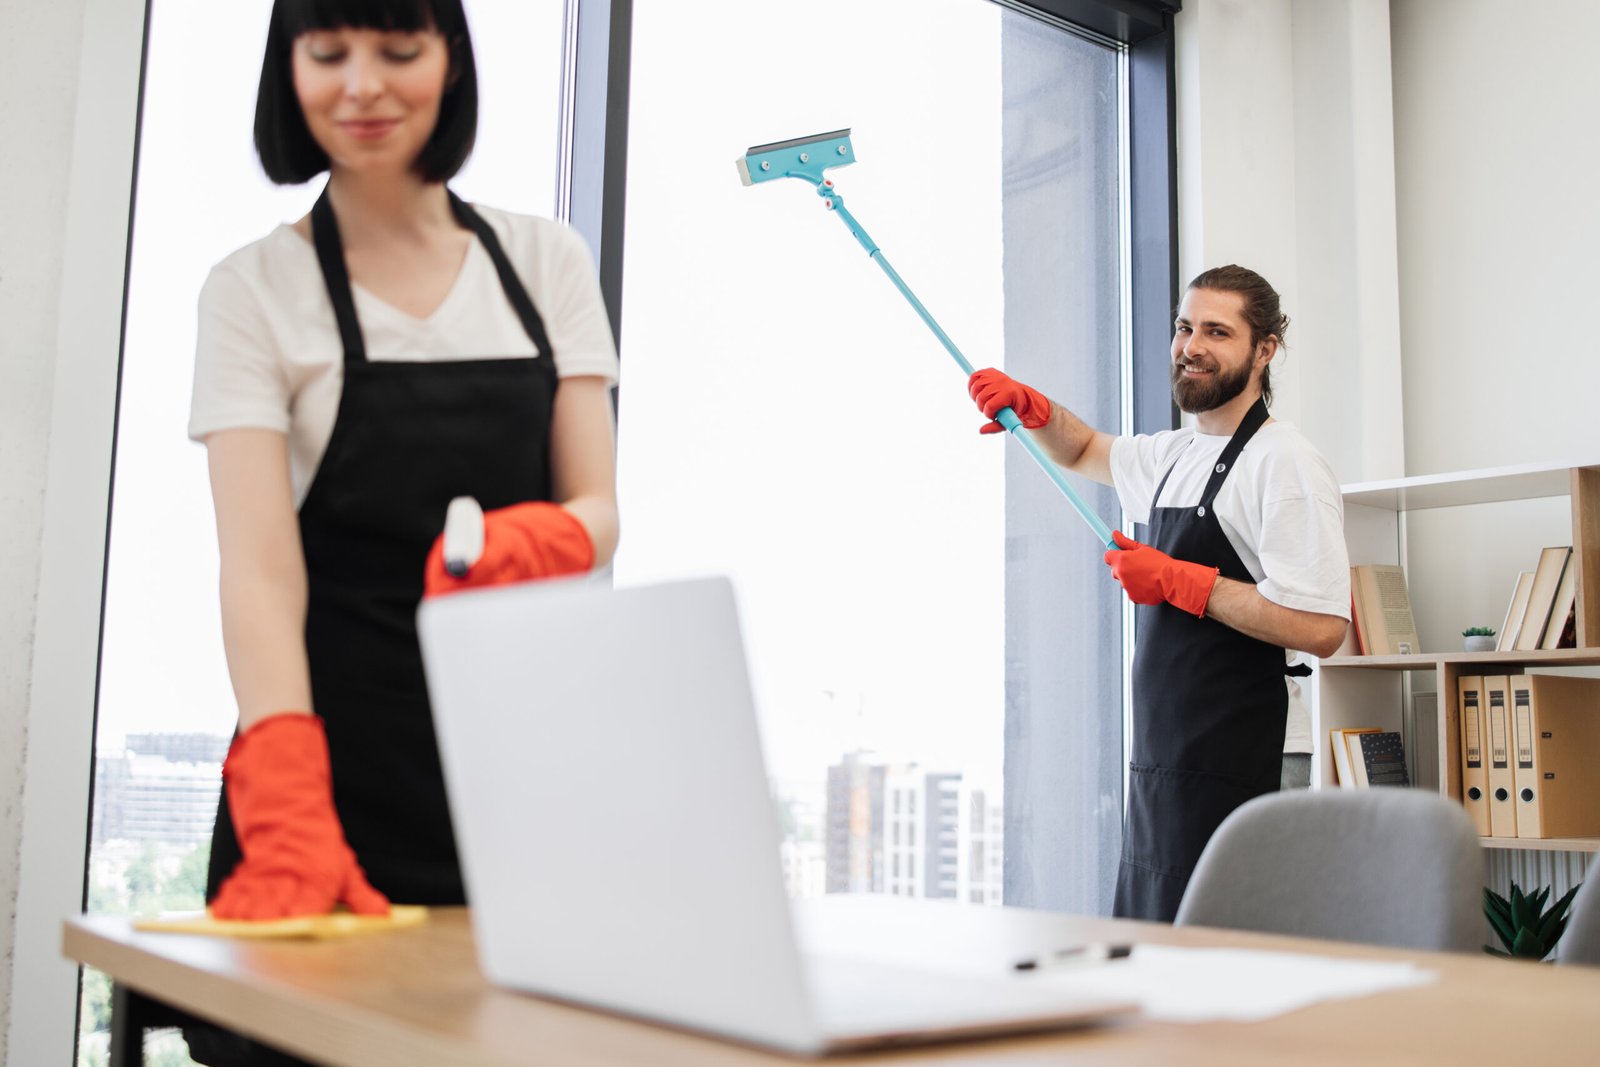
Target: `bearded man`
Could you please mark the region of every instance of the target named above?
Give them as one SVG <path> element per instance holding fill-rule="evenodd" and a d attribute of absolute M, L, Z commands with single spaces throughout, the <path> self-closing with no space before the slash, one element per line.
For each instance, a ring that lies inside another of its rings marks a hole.
<path fill-rule="evenodd" d="M 1141 527 L 1137 541 L 1119 532 L 1104 559 L 1138 609 L 1129 785 L 1114 915 L 1171 922 L 1200 853 L 1223 818 L 1244 802 L 1309 774 L 1310 715 L 1289 699 L 1310 667 L 1288 664 L 1297 651 L 1327 657 L 1340 646 L 1350 617 L 1349 569 L 1339 485 L 1329 465 L 1296 427 L 1270 417 L 1270 363 L 1281 348 L 1288 323 L 1276 291 L 1256 272 L 1231 264 L 1203 272 L 1187 287 L 1177 311 L 1170 357 L 1174 400 L 1193 425 L 1149 435 L 1117 436 L 1094 429 L 1042 394 L 990 368 L 973 373 L 968 390 L 988 420 L 1010 406 L 1058 465 L 1115 488 L 1126 516 Z M 982 432 L 1003 429 L 991 420 Z"/>

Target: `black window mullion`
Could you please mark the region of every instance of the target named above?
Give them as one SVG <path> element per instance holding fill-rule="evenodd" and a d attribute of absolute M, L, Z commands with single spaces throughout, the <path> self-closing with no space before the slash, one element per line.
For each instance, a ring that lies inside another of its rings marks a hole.
<path fill-rule="evenodd" d="M 563 166 L 567 173 L 561 176 L 567 221 L 586 238 L 595 256 L 602 292 L 614 337 L 621 343 L 622 295 L 631 41 L 633 0 L 577 0 L 569 11 L 576 17 L 576 41 L 571 53 L 572 116 Z"/>
<path fill-rule="evenodd" d="M 1179 414 L 1173 401 L 1166 359 L 1162 358 L 1170 342 L 1173 310 L 1178 300 L 1175 49 L 1174 34 L 1170 27 L 1163 32 L 1146 37 L 1129 48 L 1130 178 L 1133 387 L 1133 433 L 1149 433 L 1176 428 Z"/>

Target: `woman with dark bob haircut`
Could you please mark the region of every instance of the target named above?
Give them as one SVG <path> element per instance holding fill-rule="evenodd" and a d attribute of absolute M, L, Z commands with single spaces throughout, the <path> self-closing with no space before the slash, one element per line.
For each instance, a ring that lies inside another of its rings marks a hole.
<path fill-rule="evenodd" d="M 254 134 L 264 171 L 279 184 L 329 177 L 311 212 L 230 255 L 213 269 L 201 293 L 190 436 L 206 444 L 219 539 L 223 639 L 239 712 L 214 834 L 206 897 L 216 918 L 265 921 L 334 910 L 383 915 L 391 902 L 442 905 L 465 903 L 414 626 L 419 599 L 473 586 L 586 572 L 611 560 L 617 537 L 611 392 L 618 368 L 613 340 L 588 251 L 577 234 L 552 221 L 464 203 L 445 186 L 471 153 L 476 131 L 478 81 L 461 0 L 277 0 L 271 15 Z M 484 508 L 484 552 L 462 575 L 446 571 L 439 540 L 448 504 L 465 495 Z M 226 1034 L 191 1032 L 192 1055 L 212 1064 L 294 1062 Z"/>

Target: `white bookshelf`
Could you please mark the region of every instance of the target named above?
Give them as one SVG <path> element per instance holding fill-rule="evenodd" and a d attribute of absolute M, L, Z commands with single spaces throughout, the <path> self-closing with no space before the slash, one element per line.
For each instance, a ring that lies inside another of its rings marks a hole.
<path fill-rule="evenodd" d="M 1600 461 L 1567 465 L 1522 465 L 1343 486 L 1347 542 L 1353 562 L 1398 563 L 1412 573 L 1407 557 L 1406 519 L 1412 514 L 1433 509 L 1489 505 L 1563 497 L 1569 501 L 1571 540 L 1577 572 L 1577 648 L 1519 652 L 1464 653 L 1458 649 L 1399 656 L 1347 656 L 1322 659 L 1310 681 L 1313 725 L 1318 754 L 1313 770 L 1314 787 L 1334 781 L 1328 739 L 1330 729 L 1369 726 L 1402 732 L 1413 759 L 1416 784 L 1461 799 L 1459 732 L 1454 694 L 1462 673 L 1513 673 L 1533 669 L 1600 666 Z M 1486 847 L 1582 851 L 1600 851 L 1600 839 L 1485 839 Z M 1409 724 L 1405 704 L 1415 691 L 1426 691 L 1431 686 L 1438 696 L 1435 722 Z M 1491 582 L 1497 591 L 1503 582 L 1500 574 L 1464 574 L 1461 582 Z M 1428 589 L 1411 588 L 1413 606 L 1429 595 Z"/>

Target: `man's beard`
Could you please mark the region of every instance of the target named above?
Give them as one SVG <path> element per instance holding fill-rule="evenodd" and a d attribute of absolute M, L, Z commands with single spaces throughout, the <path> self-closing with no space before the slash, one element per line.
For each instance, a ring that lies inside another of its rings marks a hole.
<path fill-rule="evenodd" d="M 1192 414 L 1208 412 L 1226 404 L 1241 394 L 1250 381 L 1253 366 L 1247 362 L 1232 372 L 1219 370 L 1202 379 L 1190 379 L 1183 377 L 1183 365 L 1175 362 L 1172 369 L 1172 390 L 1174 399 L 1180 410 Z"/>

